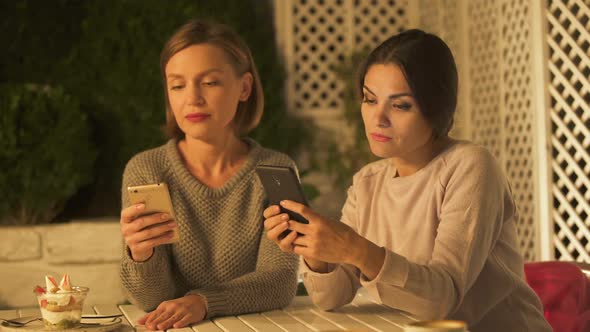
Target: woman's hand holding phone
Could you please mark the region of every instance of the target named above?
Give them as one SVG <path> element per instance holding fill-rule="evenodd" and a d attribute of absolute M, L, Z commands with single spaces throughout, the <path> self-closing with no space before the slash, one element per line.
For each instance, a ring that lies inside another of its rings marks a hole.
<path fill-rule="evenodd" d="M 345 224 L 327 219 L 317 214 L 307 206 L 289 200 L 280 202 L 283 208 L 296 212 L 308 220 L 309 224 L 300 223 L 289 219 L 287 213 L 281 213 L 278 205 L 269 206 L 263 213 L 265 220 L 264 225 L 269 239 L 278 244 L 282 251 L 294 253 L 303 256 L 308 266 L 314 271 L 322 273 L 329 272 L 328 263 L 351 263 L 354 252 L 354 240 L 359 235 Z M 279 235 L 286 230 L 292 231 L 282 239 Z"/>
<path fill-rule="evenodd" d="M 141 262 L 149 259 L 153 254 L 154 248 L 160 245 L 171 242 L 175 235 L 173 230 L 177 226 L 168 213 L 155 213 L 141 216 L 145 209 L 145 204 L 134 204 L 122 210 L 120 219 L 121 229 L 125 242 L 129 249 L 133 260 Z"/>

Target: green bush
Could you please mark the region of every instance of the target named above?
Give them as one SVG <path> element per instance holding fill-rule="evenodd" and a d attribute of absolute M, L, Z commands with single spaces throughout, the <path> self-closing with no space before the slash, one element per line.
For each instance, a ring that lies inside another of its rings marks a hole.
<path fill-rule="evenodd" d="M 265 91 L 265 112 L 260 126 L 250 135 L 264 146 L 281 151 L 295 157 L 298 151 L 313 140 L 309 125 L 287 113 L 283 94 L 284 74 L 275 43 L 272 6 L 270 0 L 228 0 L 206 1 L 184 0 L 169 1 L 153 0 L 112 0 L 90 1 L 66 0 L 15 0 L 2 2 L 0 6 L 0 44 L 7 48 L 0 55 L 0 80 L 7 82 L 39 82 L 53 86 L 60 85 L 78 99 L 91 124 L 92 140 L 98 149 L 95 173 L 90 183 L 82 188 L 69 200 L 61 219 L 118 214 L 120 207 L 120 182 L 125 163 L 137 152 L 163 144 L 166 140 L 160 129 L 165 120 L 163 93 L 159 70 L 159 54 L 167 38 L 179 27 L 193 17 L 212 19 L 232 26 L 251 47 Z"/>
<path fill-rule="evenodd" d="M 12 85 L 2 84 L 0 88 L 0 163 L 3 167 L 0 178 L 0 224 L 34 224 L 50 222 L 62 209 L 65 203 L 79 188 L 92 180 L 96 150 L 90 140 L 89 128 L 87 117 L 80 109 L 78 101 L 65 93 L 62 88 L 51 88 L 47 86 L 29 85 Z"/>

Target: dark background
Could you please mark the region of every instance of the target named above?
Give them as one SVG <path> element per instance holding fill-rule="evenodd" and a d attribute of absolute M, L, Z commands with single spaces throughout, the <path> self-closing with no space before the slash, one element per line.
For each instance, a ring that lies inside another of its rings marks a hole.
<path fill-rule="evenodd" d="M 119 214 L 122 171 L 127 161 L 135 154 L 143 150 L 163 144 L 166 140 L 161 129 L 165 119 L 163 93 L 159 69 L 159 54 L 165 42 L 176 29 L 193 17 L 212 19 L 232 26 L 245 40 L 251 48 L 265 90 L 265 112 L 260 126 L 250 135 L 264 146 L 288 153 L 293 157 L 312 140 L 308 125 L 288 115 L 283 92 L 284 73 L 275 43 L 273 13 L 270 1 L 252 0 L 225 0 L 207 1 L 185 0 L 166 1 L 160 0 L 0 0 L 0 84 L 6 100 L 14 100 L 6 86 L 30 83 L 43 86 L 58 87 L 77 102 L 88 123 L 88 151 L 96 151 L 94 156 L 59 150 L 65 148 L 63 144 L 50 144 L 44 138 L 53 128 L 45 128 L 46 132 L 37 134 L 34 126 L 27 134 L 19 123 L 31 108 L 22 106 L 11 118 L 4 117 L 0 130 L 18 138 L 25 134 L 37 139 L 24 144 L 17 138 L 9 148 L 3 148 L 0 154 L 3 169 L 12 171 L 10 178 L 0 180 L 0 195 L 18 200 L 30 194 L 21 182 L 42 181 L 51 182 L 53 188 L 60 188 L 60 183 L 69 181 L 50 169 L 36 166 L 37 174 L 18 174 L 26 155 L 38 147 L 42 147 L 43 153 L 51 156 L 65 153 L 72 158 L 94 158 L 90 180 L 76 186 L 61 204 L 60 213 L 49 221 Z M 65 158 L 51 162 L 53 169 L 59 169 Z M 49 110 L 59 116 L 61 112 L 58 107 Z M 6 101 L 0 107 L 0 114 L 8 106 Z M 32 194 L 47 197 L 51 192 Z M 48 122 L 39 122 L 38 126 L 49 126 Z"/>

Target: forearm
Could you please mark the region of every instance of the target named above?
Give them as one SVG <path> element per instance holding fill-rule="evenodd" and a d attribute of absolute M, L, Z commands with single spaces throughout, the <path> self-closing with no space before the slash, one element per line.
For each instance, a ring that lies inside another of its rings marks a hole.
<path fill-rule="evenodd" d="M 121 264 L 121 281 L 126 294 L 130 301 L 135 304 L 143 310 L 150 311 L 154 309 L 163 301 L 172 299 L 176 297 L 176 293 L 175 282 L 172 274 L 169 260 L 166 256 L 165 248 L 157 247 L 153 256 L 144 262 L 134 262 L 126 248 Z"/>
<path fill-rule="evenodd" d="M 186 294 L 198 294 L 205 297 L 208 309 L 207 314 L 207 318 L 224 315 L 233 315 L 278 309 L 287 306 L 292 300 L 295 295 L 297 286 L 297 277 L 296 268 L 286 268 L 269 271 L 252 272 L 238 278 L 211 287 L 191 290 Z"/>
<path fill-rule="evenodd" d="M 373 280 L 379 273 L 383 266 L 385 258 L 385 249 L 358 235 L 355 238 L 353 245 L 354 249 L 350 257 L 345 257 L 345 262 L 358 268 L 363 275 L 369 280 Z"/>
<path fill-rule="evenodd" d="M 327 263 L 322 261 L 309 258 L 304 258 L 304 262 L 307 266 L 308 268 L 314 272 L 321 273 L 326 273 L 331 272 L 330 265 Z"/>

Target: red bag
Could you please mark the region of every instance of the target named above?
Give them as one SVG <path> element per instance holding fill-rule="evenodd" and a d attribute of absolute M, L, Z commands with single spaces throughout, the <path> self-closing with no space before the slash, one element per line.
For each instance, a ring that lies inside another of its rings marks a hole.
<path fill-rule="evenodd" d="M 537 294 L 540 298 L 544 308 L 544 315 L 547 320 L 554 330 L 554 332 L 590 332 L 590 281 L 578 266 L 572 263 L 566 262 L 551 261 L 549 262 L 525 263 L 525 269 L 526 280 L 529 285 Z"/>

